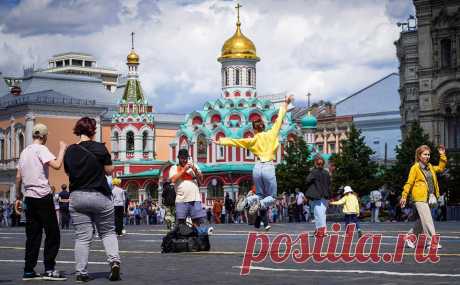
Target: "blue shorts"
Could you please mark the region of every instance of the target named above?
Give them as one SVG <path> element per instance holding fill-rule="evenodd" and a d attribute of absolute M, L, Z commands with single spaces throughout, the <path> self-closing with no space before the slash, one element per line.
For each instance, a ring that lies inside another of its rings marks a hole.
<path fill-rule="evenodd" d="M 179 219 L 187 219 L 185 218 L 190 217 L 193 219 L 202 218 L 206 216 L 206 213 L 202 206 L 201 202 L 199 201 L 193 201 L 191 202 L 184 202 L 176 203 L 176 218 Z"/>

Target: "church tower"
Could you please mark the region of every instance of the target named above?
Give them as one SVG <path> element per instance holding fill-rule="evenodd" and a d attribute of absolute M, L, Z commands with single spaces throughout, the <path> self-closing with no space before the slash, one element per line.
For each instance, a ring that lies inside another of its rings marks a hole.
<path fill-rule="evenodd" d="M 260 59 L 256 54 L 256 48 L 253 42 L 244 35 L 241 31 L 241 25 L 239 11 L 241 4 L 236 4 L 237 14 L 236 31 L 232 37 L 225 41 L 221 51 L 221 56 L 217 59 L 222 65 L 221 69 L 222 77 L 222 98 L 227 99 L 244 98 L 248 99 L 256 97 L 256 64 Z"/>
<path fill-rule="evenodd" d="M 123 95 L 120 100 L 118 113 L 114 114 L 112 120 L 113 125 L 112 132 L 112 149 L 114 160 L 126 161 L 127 160 L 141 160 L 154 159 L 154 118 L 152 113 L 153 109 L 148 103 L 144 96 L 138 73 L 138 67 L 140 63 L 138 54 L 134 51 L 134 33 L 132 33 L 132 48 L 127 57 L 128 75 L 127 81 Z"/>

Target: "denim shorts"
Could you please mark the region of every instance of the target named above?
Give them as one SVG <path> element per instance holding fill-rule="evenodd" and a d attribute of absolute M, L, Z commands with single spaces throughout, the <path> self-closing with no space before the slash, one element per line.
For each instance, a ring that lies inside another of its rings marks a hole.
<path fill-rule="evenodd" d="M 206 216 L 206 213 L 202 206 L 201 202 L 199 201 L 193 201 L 191 202 L 182 202 L 176 203 L 176 218 L 179 219 L 187 219 L 185 218 L 190 217 L 193 219 L 202 218 Z"/>

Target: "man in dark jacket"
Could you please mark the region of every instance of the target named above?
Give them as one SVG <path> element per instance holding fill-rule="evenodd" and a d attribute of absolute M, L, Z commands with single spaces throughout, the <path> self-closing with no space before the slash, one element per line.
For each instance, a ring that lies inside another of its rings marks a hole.
<path fill-rule="evenodd" d="M 306 180 L 307 190 L 305 196 L 311 200 L 313 205 L 314 211 L 315 223 L 316 231 L 315 235 L 323 235 L 326 231 L 326 211 L 328 204 L 328 200 L 331 196 L 331 181 L 329 173 L 324 169 L 324 165 L 325 161 L 320 155 L 317 155 L 314 160 L 315 167 L 308 176 Z"/>

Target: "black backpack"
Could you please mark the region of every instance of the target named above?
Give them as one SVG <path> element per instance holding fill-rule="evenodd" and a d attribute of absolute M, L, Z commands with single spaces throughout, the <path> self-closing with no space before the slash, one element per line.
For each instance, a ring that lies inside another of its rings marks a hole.
<path fill-rule="evenodd" d="M 208 234 L 203 232 L 199 233 L 195 227 L 191 227 L 185 224 L 179 224 L 172 230 L 163 238 L 161 246 L 162 250 L 162 253 L 171 253 L 186 252 L 209 251 L 210 249 L 210 245 L 209 238 Z"/>
<path fill-rule="evenodd" d="M 174 186 L 170 183 L 165 183 L 163 189 L 164 187 L 162 194 L 162 202 L 164 206 L 170 207 L 175 206 L 176 194 L 176 192 Z"/>

